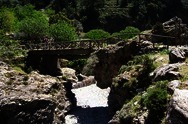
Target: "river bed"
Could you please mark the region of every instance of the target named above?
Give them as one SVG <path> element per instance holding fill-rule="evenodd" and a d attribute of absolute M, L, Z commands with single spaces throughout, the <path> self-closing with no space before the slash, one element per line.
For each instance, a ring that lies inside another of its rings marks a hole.
<path fill-rule="evenodd" d="M 101 89 L 94 84 L 92 84 L 92 85 L 81 88 L 75 89 L 72 90 L 73 93 L 75 93 L 77 101 L 77 107 L 70 111 L 66 117 L 65 118 L 66 121 L 64 122 L 67 124 L 107 124 L 108 122 L 111 118 L 109 115 L 108 106 L 107 102 L 109 93 L 110 92 L 110 88 L 105 89 Z"/>

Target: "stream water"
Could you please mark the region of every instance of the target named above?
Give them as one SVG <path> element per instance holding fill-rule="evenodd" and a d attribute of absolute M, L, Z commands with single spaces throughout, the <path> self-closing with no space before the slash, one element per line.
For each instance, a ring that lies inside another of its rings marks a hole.
<path fill-rule="evenodd" d="M 96 86 L 96 84 L 92 84 L 92 85 L 86 87 L 75 89 L 72 90 L 73 93 L 75 93 L 77 101 L 77 107 L 70 111 L 66 117 L 65 118 L 65 124 L 107 124 L 108 122 L 111 118 L 109 115 L 108 107 L 107 102 L 108 97 L 110 90 L 110 88 L 105 89 L 101 89 Z"/>

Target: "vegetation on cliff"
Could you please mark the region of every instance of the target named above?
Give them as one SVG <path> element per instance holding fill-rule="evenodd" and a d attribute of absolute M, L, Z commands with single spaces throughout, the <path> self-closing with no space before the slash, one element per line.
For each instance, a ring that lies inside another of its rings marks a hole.
<path fill-rule="evenodd" d="M 103 29 L 111 33 L 116 32 L 122 30 L 127 26 L 131 25 L 143 29 L 150 28 L 158 22 L 162 22 L 177 15 L 181 17 L 186 23 L 187 21 L 186 12 L 188 8 L 186 0 L 148 0 L 120 0 L 96 0 L 98 1 L 90 0 L 55 0 L 43 1 L 23 0 L 25 1 L 19 0 L 0 0 L 0 6 L 10 7 L 14 7 L 18 5 L 24 6 L 22 5 L 32 4 L 37 10 L 44 9 L 50 9 L 55 10 L 56 13 L 63 12 L 65 16 L 70 19 L 77 19 L 82 23 L 84 27 L 84 31 L 87 32 L 92 29 Z"/>

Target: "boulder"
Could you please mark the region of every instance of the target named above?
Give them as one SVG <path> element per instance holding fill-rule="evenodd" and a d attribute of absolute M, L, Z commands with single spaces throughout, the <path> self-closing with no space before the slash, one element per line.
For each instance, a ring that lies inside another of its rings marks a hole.
<path fill-rule="evenodd" d="M 154 44 L 150 41 L 145 40 L 141 40 L 141 45 L 142 43 L 140 50 L 142 51 L 139 51 L 144 53 L 146 52 L 151 51 L 154 49 Z"/>
<path fill-rule="evenodd" d="M 167 86 L 168 91 L 172 94 L 173 94 L 175 89 L 179 87 L 181 83 L 181 81 L 177 80 L 172 80 L 174 81 L 170 81 Z"/>
<path fill-rule="evenodd" d="M 170 63 L 174 63 L 183 62 L 185 61 L 185 52 L 182 50 L 178 48 L 174 48 L 170 50 L 169 55 L 169 59 Z"/>
<path fill-rule="evenodd" d="M 78 80 L 77 76 L 76 75 L 76 71 L 74 69 L 68 68 L 62 68 L 61 70 L 64 77 L 68 78 L 67 79 L 72 81 L 73 82 L 77 82 Z"/>
<path fill-rule="evenodd" d="M 169 124 L 187 124 L 188 122 L 188 90 L 183 90 L 175 89 L 174 93 L 169 104 L 167 112 L 166 123 Z"/>
<path fill-rule="evenodd" d="M 79 74 L 77 75 L 78 81 L 82 81 L 88 77 L 82 74 Z"/>
<path fill-rule="evenodd" d="M 22 74 L 15 71 L 9 66 L 6 64 L 0 61 L 0 122 L 5 124 L 7 123 L 12 124 L 25 123 L 29 124 L 38 123 L 64 123 L 64 118 L 65 113 L 69 111 L 71 104 L 66 96 L 66 92 L 64 88 L 63 81 L 57 78 L 49 76 L 50 75 L 41 75 L 36 72 L 32 72 L 29 74 Z"/>
<path fill-rule="evenodd" d="M 188 57 L 188 47 L 186 46 L 180 46 L 182 47 L 178 47 L 184 52 L 185 52 L 185 56 Z"/>
<path fill-rule="evenodd" d="M 150 74 L 150 75 L 153 79 L 153 81 L 164 80 L 170 80 L 177 79 L 181 76 L 179 72 L 177 72 L 179 68 L 179 66 L 183 65 L 178 63 L 176 64 L 170 64 L 164 65 L 160 67 L 159 67 L 156 69 L 151 73 Z"/>
<path fill-rule="evenodd" d="M 89 76 L 87 77 L 83 77 L 85 78 L 81 81 L 79 81 L 75 83 L 73 83 L 73 87 L 74 89 L 83 87 L 91 85 L 91 84 L 95 84 L 96 82 L 95 78 L 93 77 L 95 76 Z"/>

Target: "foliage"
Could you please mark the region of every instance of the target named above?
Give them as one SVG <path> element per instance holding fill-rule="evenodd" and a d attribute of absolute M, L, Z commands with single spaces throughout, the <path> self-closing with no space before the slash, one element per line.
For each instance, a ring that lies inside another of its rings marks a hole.
<path fill-rule="evenodd" d="M 44 12 L 49 18 L 50 16 L 55 14 L 55 11 L 51 9 L 45 9 Z"/>
<path fill-rule="evenodd" d="M 154 112 L 158 112 L 158 114 L 163 113 L 166 107 L 167 103 L 167 96 L 168 96 L 167 92 L 167 88 L 166 84 L 167 86 L 168 81 L 159 81 L 161 82 L 156 82 L 156 86 L 147 89 L 147 93 L 143 98 L 143 103 L 150 111 Z"/>
<path fill-rule="evenodd" d="M 82 74 L 87 75 L 94 75 L 94 70 L 93 69 L 99 61 L 98 62 L 98 57 L 97 56 L 93 54 L 93 55 L 89 57 L 86 63 L 86 64 L 83 69 Z"/>
<path fill-rule="evenodd" d="M 93 40 L 104 39 L 110 37 L 110 34 L 107 32 L 101 29 L 95 29 L 91 30 L 85 34 L 85 37 Z"/>
<path fill-rule="evenodd" d="M 19 32 L 22 32 L 24 34 L 24 38 L 26 39 L 33 40 L 39 40 L 48 34 L 48 24 L 49 26 L 47 18 L 43 13 L 39 11 L 35 11 L 32 15 L 32 16 L 28 18 L 29 17 L 26 17 L 22 20 L 21 21 L 19 24 Z"/>
<path fill-rule="evenodd" d="M 140 56 L 136 56 L 131 60 L 126 64 L 128 65 L 122 65 L 119 71 L 119 73 L 123 73 L 125 71 L 130 71 L 132 68 L 137 67 L 135 68 L 140 67 L 137 65 L 143 65 L 141 66 L 145 68 L 146 71 L 147 69 L 149 73 L 150 72 L 154 70 L 155 69 L 155 65 L 153 63 L 153 59 L 152 59 L 147 55 L 142 55 Z"/>
<path fill-rule="evenodd" d="M 21 6 L 19 5 L 14 8 L 14 10 L 15 14 L 19 21 L 20 21 L 26 18 L 31 18 L 36 17 L 36 13 L 38 13 L 38 11 L 36 11 L 33 5 L 29 4 L 27 5 Z"/>
<path fill-rule="evenodd" d="M 140 103 L 141 99 L 141 95 L 136 95 L 135 97 L 131 99 L 128 103 L 124 104 L 120 111 L 118 116 L 120 119 L 120 123 L 125 124 L 132 123 L 133 119 L 132 121 L 133 118 L 138 116 L 140 114 L 139 111 L 141 108 L 142 110 Z"/>
<path fill-rule="evenodd" d="M 156 82 L 156 84 L 155 85 L 148 88 L 146 93 L 142 94 L 138 94 L 132 98 L 132 99 L 125 103 L 121 109 L 120 110 L 118 116 L 120 120 L 120 123 L 124 124 L 125 123 L 132 123 L 134 118 L 136 118 L 140 115 L 145 114 L 143 113 L 148 113 L 146 120 L 152 120 L 152 122 L 159 123 L 160 123 L 162 118 L 164 117 L 164 113 L 166 109 L 167 101 L 167 92 L 166 88 L 168 81 L 159 81 L 161 82 Z M 149 114 L 146 109 L 143 108 L 146 106 L 148 110 L 149 108 Z"/>
<path fill-rule="evenodd" d="M 147 55 L 142 57 L 144 58 L 142 59 L 143 61 L 143 68 L 141 72 L 140 70 L 139 76 L 136 78 L 138 79 L 140 83 L 139 82 L 138 87 L 146 87 L 150 85 L 151 81 L 151 79 L 149 75 L 156 67 L 154 64 L 154 60 L 149 58 Z"/>
<path fill-rule="evenodd" d="M 140 30 L 137 28 L 131 26 L 127 26 L 124 30 L 121 30 L 121 31 L 117 33 L 117 32 L 112 34 L 112 36 L 118 36 L 119 38 L 127 40 L 128 39 L 132 38 L 140 33 Z"/>
<path fill-rule="evenodd" d="M 6 8 L 1 8 L 0 11 L 0 26 L 1 30 L 3 30 L 5 32 L 10 32 L 15 30 L 16 28 L 16 26 L 17 18 L 16 18 L 14 13 L 12 9 Z"/>
<path fill-rule="evenodd" d="M 136 24 L 136 26 L 143 28 L 145 28 L 146 25 L 147 28 L 151 28 L 151 26 L 155 24 L 158 21 L 160 21 L 160 18 L 158 17 L 162 17 L 166 14 L 165 12 L 166 6 L 166 2 L 163 0 L 135 0 L 131 1 L 131 6 L 132 6 L 129 11 L 129 14 L 132 18 Z M 144 23 L 145 25 L 143 25 Z"/>
<path fill-rule="evenodd" d="M 122 80 L 122 81 L 117 78 L 114 78 L 113 86 L 114 85 L 116 87 L 127 89 L 125 90 L 128 91 L 127 94 L 134 95 L 138 92 L 135 91 L 140 88 L 144 88 L 148 87 L 151 83 L 151 79 L 149 75 L 155 68 L 155 65 L 153 63 L 153 59 L 150 59 L 148 55 L 143 55 L 141 56 L 135 56 L 132 60 L 127 63 L 127 65 L 123 65 L 120 69 L 119 72 L 120 74 L 124 73 L 124 75 L 128 77 L 128 79 L 127 81 Z"/>
<path fill-rule="evenodd" d="M 54 24 L 50 25 L 50 31 L 49 29 L 50 34 L 54 39 L 54 40 L 59 42 L 60 41 L 69 41 L 76 40 L 78 37 L 76 33 L 76 31 L 74 27 L 73 27 L 69 24 L 64 21 L 60 21 Z"/>
<path fill-rule="evenodd" d="M 82 70 L 85 65 L 87 60 L 85 59 L 79 59 L 77 60 L 69 61 L 68 65 L 67 66 L 76 70 L 77 73 L 81 73 Z"/>
<path fill-rule="evenodd" d="M 0 58 L 3 59 L 10 60 L 16 57 L 16 56 L 20 56 L 25 54 L 25 51 L 21 50 L 19 45 L 19 41 L 9 39 L 9 37 L 4 35 L 1 31 L 0 33 Z"/>

